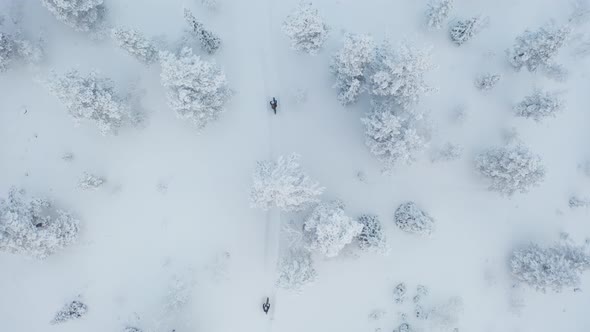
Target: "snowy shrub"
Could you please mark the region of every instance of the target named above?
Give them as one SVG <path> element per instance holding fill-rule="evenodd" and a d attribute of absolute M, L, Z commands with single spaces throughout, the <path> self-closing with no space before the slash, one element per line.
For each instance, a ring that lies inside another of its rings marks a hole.
<path fill-rule="evenodd" d="M 377 216 L 373 215 L 364 214 L 358 218 L 358 222 L 363 226 L 361 233 L 357 237 L 359 244 L 360 248 L 364 250 L 371 250 L 381 252 L 387 252 L 387 247 L 385 235 L 382 226 L 381 222 Z"/>
<path fill-rule="evenodd" d="M 125 332 L 142 332 L 144 331 L 136 327 L 132 327 L 128 326 L 129 327 L 124 327 L 126 328 L 122 331 Z"/>
<path fill-rule="evenodd" d="M 344 211 L 344 203 L 337 201 L 325 202 L 319 203 L 304 222 L 304 231 L 310 239 L 309 248 L 320 253 L 327 257 L 335 257 L 345 246 L 353 241 L 355 237 L 359 235 L 363 229 L 362 225 L 346 215 Z"/>
<path fill-rule="evenodd" d="M 67 321 L 80 318 L 86 314 L 88 310 L 87 305 L 79 301 L 72 301 L 71 303 L 67 304 L 59 311 L 57 313 L 54 318 L 51 322 L 53 324 L 57 324 L 67 322 Z"/>
<path fill-rule="evenodd" d="M 517 116 L 521 117 L 530 118 L 538 122 L 539 122 L 548 117 L 555 117 L 557 113 L 563 111 L 564 104 L 561 98 L 560 99 L 556 93 L 544 92 L 540 90 L 535 90 L 533 94 L 524 98 L 521 102 L 514 106 L 514 111 Z"/>
<path fill-rule="evenodd" d="M 97 29 L 104 21 L 106 13 L 106 8 L 104 4 L 104 0 L 41 0 L 42 4 L 60 21 L 73 28 L 77 31 L 91 31 Z"/>
<path fill-rule="evenodd" d="M 43 259 L 54 253 L 63 249 L 74 243 L 78 235 L 79 229 L 79 221 L 68 212 L 54 208 L 48 200 L 36 198 L 25 200 L 24 191 L 13 188 L 8 192 L 8 198 L 0 201 L 0 251 L 16 254 L 20 254 L 39 259 Z"/>
<path fill-rule="evenodd" d="M 425 74 L 432 68 L 430 49 L 419 49 L 406 42 L 400 43 L 395 49 L 387 42 L 376 49 L 375 59 L 369 67 L 370 73 L 368 82 L 369 86 L 369 92 L 375 96 L 390 98 L 403 108 L 408 108 L 412 105 L 418 102 L 423 95 L 432 91 L 432 88 L 427 85 L 424 79 Z"/>
<path fill-rule="evenodd" d="M 96 190 L 103 185 L 106 181 L 104 178 L 93 175 L 88 173 L 84 173 L 81 178 L 80 178 L 78 183 L 78 187 L 83 190 Z"/>
<path fill-rule="evenodd" d="M 343 47 L 333 58 L 331 68 L 336 77 L 335 87 L 339 89 L 338 96 L 339 102 L 343 105 L 347 105 L 356 102 L 360 93 L 365 89 L 365 72 L 367 67 L 372 60 L 374 52 L 375 46 L 372 36 L 366 35 L 361 35 L 347 34 L 345 38 Z"/>
<path fill-rule="evenodd" d="M 436 29 L 441 29 L 443 25 L 443 22 L 447 20 L 452 9 L 454 4 L 454 0 L 430 0 L 428 4 L 428 8 L 426 13 L 428 21 L 427 23 L 429 28 Z"/>
<path fill-rule="evenodd" d="M 43 55 L 43 51 L 40 46 L 34 45 L 28 41 L 19 38 L 5 33 L 0 32 L 0 73 L 6 71 L 15 61 L 24 60 L 28 62 L 36 62 L 40 60 Z"/>
<path fill-rule="evenodd" d="M 520 144 L 513 147 L 503 147 L 490 149 L 481 154 L 476 157 L 476 168 L 481 175 L 488 177 L 491 181 L 490 190 L 496 191 L 507 196 L 511 196 L 516 192 L 525 193 L 529 191 L 531 187 L 536 186 L 543 181 L 545 174 L 545 169 L 540 157 L 532 153 L 529 149 Z"/>
<path fill-rule="evenodd" d="M 476 78 L 474 84 L 476 88 L 482 91 L 488 91 L 494 88 L 500 80 L 501 79 L 501 75 L 497 74 L 485 73 L 487 74 L 482 74 L 477 77 Z"/>
<path fill-rule="evenodd" d="M 393 293 L 394 302 L 400 304 L 404 302 L 406 298 L 407 288 L 406 284 L 402 282 L 403 283 L 400 283 L 394 288 Z"/>
<path fill-rule="evenodd" d="M 568 202 L 570 208 L 590 207 L 590 198 L 586 198 L 577 196 L 571 196 Z"/>
<path fill-rule="evenodd" d="M 449 31 L 451 40 L 459 46 L 470 40 L 484 28 L 487 24 L 488 18 L 480 16 L 476 16 L 466 20 L 461 20 L 457 21 L 451 26 Z"/>
<path fill-rule="evenodd" d="M 515 42 L 513 47 L 507 51 L 508 60 L 513 67 L 518 70 L 525 66 L 529 71 L 534 72 L 540 67 L 551 65 L 551 60 L 556 56 L 559 50 L 565 43 L 571 33 L 571 29 L 569 26 L 557 27 L 552 24 L 541 27 L 538 31 L 531 31 L 527 30 L 516 38 Z"/>
<path fill-rule="evenodd" d="M 53 77 L 50 83 L 50 90 L 64 105 L 77 124 L 82 119 L 89 119 L 96 122 L 100 132 L 104 135 L 116 133 L 118 128 L 127 120 L 130 118 L 130 108 L 125 99 L 117 94 L 114 87 L 114 82 L 107 78 L 99 77 L 96 72 L 92 72 L 88 75 L 84 76 L 76 70 L 71 70 L 61 77 Z"/>
<path fill-rule="evenodd" d="M 448 142 L 436 150 L 434 150 L 431 156 L 431 162 L 451 161 L 456 160 L 460 158 L 463 152 L 463 147 L 460 145 Z"/>
<path fill-rule="evenodd" d="M 413 298 L 413 302 L 416 303 L 420 303 L 423 298 L 429 294 L 429 291 L 427 287 L 423 285 L 418 285 L 416 289 L 416 294 Z"/>
<path fill-rule="evenodd" d="M 422 210 L 413 202 L 407 202 L 400 205 L 395 211 L 394 218 L 396 225 L 403 231 L 424 236 L 430 236 L 434 229 L 434 220 L 427 213 Z"/>
<path fill-rule="evenodd" d="M 217 119 L 224 110 L 224 106 L 231 96 L 231 93 L 225 75 L 222 70 L 214 64 L 203 60 L 193 54 L 191 48 L 183 48 L 179 56 L 166 52 L 160 53 L 160 57 L 162 69 L 161 76 L 162 85 L 167 88 L 168 104 L 176 113 L 179 118 L 189 120 L 200 130 L 211 122 Z"/>
<path fill-rule="evenodd" d="M 256 169 L 253 175 L 253 185 L 250 196 L 250 199 L 253 206 L 267 210 L 274 206 L 286 211 L 298 211 L 302 210 L 310 204 L 319 202 L 318 196 L 322 194 L 325 189 L 303 172 L 299 163 L 299 155 L 292 154 L 286 157 L 280 156 L 276 162 L 266 161 L 258 162 Z"/>
<path fill-rule="evenodd" d="M 514 251 L 510 260 L 510 264 L 512 273 L 518 280 L 527 284 L 537 291 L 544 292 L 549 289 L 559 292 L 565 287 L 575 287 L 579 285 L 580 281 L 580 274 L 590 268 L 590 257 L 583 247 L 576 246 L 568 243 L 560 243 L 551 247 L 541 247 L 535 243 L 528 246 Z"/>
<path fill-rule="evenodd" d="M 282 30 L 291 39 L 291 48 L 295 50 L 313 55 L 317 54 L 327 39 L 329 28 L 318 14 L 318 10 L 312 7 L 313 4 L 301 1 L 298 6 L 286 19 L 282 25 Z"/>
<path fill-rule="evenodd" d="M 146 39 L 142 33 L 134 29 L 120 27 L 112 30 L 112 37 L 119 47 L 145 64 L 151 64 L 158 60 L 158 52 L 155 46 L 147 39 Z"/>
<path fill-rule="evenodd" d="M 395 110 L 396 106 L 388 102 L 378 101 L 374 101 L 371 113 L 366 117 L 361 120 L 365 125 L 365 141 L 371 152 L 384 166 L 384 171 L 390 171 L 399 164 L 409 164 L 415 160 L 415 155 L 426 147 L 429 139 L 429 133 L 423 122 L 422 117 L 414 112 L 400 112 Z"/>
<path fill-rule="evenodd" d="M 221 44 L 221 39 L 217 35 L 210 31 L 206 29 L 203 24 L 197 21 L 195 17 L 189 9 L 185 8 L 184 11 L 184 18 L 191 28 L 191 33 L 195 35 L 198 39 L 201 45 L 202 49 L 206 51 L 209 54 L 213 54 L 220 48 Z"/>
<path fill-rule="evenodd" d="M 282 288 L 299 292 L 306 285 L 314 281 L 317 274 L 313 266 L 311 255 L 308 251 L 300 249 L 290 249 L 287 254 L 286 254 L 280 259 L 278 268 L 279 274 L 277 285 Z"/>

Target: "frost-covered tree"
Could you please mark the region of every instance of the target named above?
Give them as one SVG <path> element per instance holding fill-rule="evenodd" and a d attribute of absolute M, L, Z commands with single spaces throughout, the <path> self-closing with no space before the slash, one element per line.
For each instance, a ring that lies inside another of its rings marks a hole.
<path fill-rule="evenodd" d="M 586 197 L 576 196 L 571 196 L 568 202 L 569 207 L 572 208 L 581 208 L 581 207 L 585 208 L 590 207 L 590 198 Z"/>
<path fill-rule="evenodd" d="M 88 119 L 96 122 L 100 132 L 104 135 L 116 133 L 125 121 L 129 120 L 131 115 L 130 107 L 125 98 L 120 96 L 115 90 L 113 81 L 108 78 L 100 77 L 97 72 L 92 72 L 87 75 L 83 75 L 76 70 L 72 70 L 60 77 L 53 77 L 49 84 L 50 90 L 64 105 L 77 124 L 81 119 Z"/>
<path fill-rule="evenodd" d="M 488 91 L 494 88 L 500 80 L 502 76 L 498 74 L 486 73 L 477 76 L 474 82 L 475 87 L 480 90 L 483 91 Z"/>
<path fill-rule="evenodd" d="M 477 156 L 475 160 L 476 168 L 479 173 L 491 180 L 490 190 L 496 191 L 504 195 L 509 196 L 513 195 L 515 192 L 526 193 L 533 187 L 538 185 L 544 180 L 545 174 L 545 168 L 540 157 L 532 153 L 529 149 L 519 144 L 513 147 L 505 147 L 493 148 L 486 151 Z"/>
<path fill-rule="evenodd" d="M 80 178 L 78 182 L 78 186 L 80 189 L 89 191 L 92 190 L 96 190 L 102 186 L 106 181 L 104 178 L 91 174 L 85 172 Z"/>
<path fill-rule="evenodd" d="M 386 238 L 383 230 L 381 222 L 377 216 L 368 214 L 364 214 L 359 217 L 358 221 L 363 227 L 361 233 L 357 237 L 359 244 L 360 248 L 364 250 L 383 252 L 386 252 L 387 250 Z"/>
<path fill-rule="evenodd" d="M 451 26 L 449 31 L 451 40 L 459 46 L 470 40 L 484 28 L 488 21 L 487 17 L 480 16 L 476 16 L 466 20 L 461 20 L 457 21 Z"/>
<path fill-rule="evenodd" d="M 75 242 L 79 232 L 79 221 L 68 212 L 55 208 L 48 200 L 39 198 L 25 199 L 24 191 L 13 188 L 8 192 L 8 198 L 0 201 L 0 251 L 42 259 L 69 246 Z"/>
<path fill-rule="evenodd" d="M 343 105 L 351 104 L 357 101 L 359 95 L 365 88 L 367 67 L 372 60 L 374 54 L 375 46 L 372 36 L 361 34 L 347 34 L 345 38 L 343 47 L 333 58 L 331 68 L 336 77 L 336 82 L 334 86 L 338 89 L 338 100 Z"/>
<path fill-rule="evenodd" d="M 151 41 L 148 40 L 142 33 L 137 30 L 123 27 L 120 27 L 112 30 L 112 37 L 118 46 L 140 61 L 146 64 L 150 64 L 156 62 L 158 58 L 158 51 Z"/>
<path fill-rule="evenodd" d="M 300 292 L 304 286 L 314 281 L 317 275 L 313 265 L 311 254 L 307 251 L 302 249 L 290 249 L 280 260 L 278 264 L 279 277 L 278 275 L 277 285 L 282 288 L 295 291 Z"/>
<path fill-rule="evenodd" d="M 91 31 L 96 29 L 103 24 L 106 14 L 106 8 L 104 4 L 104 0 L 41 0 L 42 4 L 60 21 L 73 28 L 78 31 Z"/>
<path fill-rule="evenodd" d="M 327 257 L 335 257 L 345 246 L 353 241 L 362 231 L 364 226 L 346 215 L 344 211 L 344 205 L 341 201 L 335 200 L 335 201 L 319 203 L 304 222 L 304 233 L 309 239 L 309 249 L 317 252 Z"/>
<path fill-rule="evenodd" d="M 506 51 L 509 63 L 517 70 L 526 67 L 529 71 L 534 72 L 540 67 L 549 66 L 554 58 L 570 36 L 572 30 L 570 26 L 566 26 L 558 27 L 552 24 L 548 24 L 535 31 L 525 30 L 525 32 L 517 37 L 512 48 Z"/>
<path fill-rule="evenodd" d="M 288 15 L 282 26 L 283 32 L 290 38 L 291 44 L 291 48 L 295 50 L 313 55 L 317 54 L 327 39 L 329 28 L 320 16 L 317 9 L 313 8 L 311 3 L 301 1 L 296 9 L 292 13 Z"/>
<path fill-rule="evenodd" d="M 434 219 L 426 213 L 426 212 L 419 208 L 415 202 L 407 202 L 400 205 L 395 211 L 394 218 L 396 225 L 403 231 L 424 236 L 430 236 L 434 230 Z"/>
<path fill-rule="evenodd" d="M 253 175 L 253 185 L 250 196 L 250 200 L 253 206 L 266 210 L 274 206 L 286 211 L 301 211 L 310 204 L 319 202 L 318 196 L 326 189 L 321 187 L 317 181 L 311 179 L 302 169 L 299 163 L 300 156 L 296 154 L 292 154 L 286 157 L 280 156 L 276 162 L 272 161 L 262 161 L 257 163 L 256 169 Z"/>
<path fill-rule="evenodd" d="M 365 141 L 371 152 L 384 166 L 384 171 L 390 171 L 396 166 L 400 164 L 408 164 L 414 161 L 416 154 L 424 149 L 427 145 L 429 138 L 429 133 L 423 122 L 423 118 L 414 112 L 401 112 L 395 109 L 398 107 L 387 101 L 374 101 L 371 113 L 366 117 L 361 120 L 365 125 Z"/>
<path fill-rule="evenodd" d="M 209 54 L 213 54 L 220 48 L 221 44 L 221 40 L 216 34 L 209 30 L 205 29 L 204 25 L 196 19 L 196 18 L 193 14 L 189 9 L 185 8 L 184 11 L 184 17 L 186 21 L 189 25 L 191 29 L 191 33 L 196 36 L 200 43 L 203 50 L 204 50 Z"/>
<path fill-rule="evenodd" d="M 5 71 L 11 67 L 12 63 L 21 60 L 32 63 L 38 62 L 43 57 L 43 50 L 39 45 L 35 45 L 28 41 L 12 35 L 0 32 L 0 73 Z"/>
<path fill-rule="evenodd" d="M 428 27 L 435 29 L 441 29 L 444 23 L 447 19 L 454 5 L 454 0 L 430 0 L 428 4 L 428 8 L 426 14 Z"/>
<path fill-rule="evenodd" d="M 514 251 L 510 260 L 510 264 L 513 276 L 520 281 L 527 284 L 536 290 L 544 292 L 549 289 L 559 292 L 565 287 L 575 287 L 579 285 L 580 281 L 580 274 L 590 268 L 590 256 L 584 247 L 576 246 L 569 243 L 560 243 L 550 247 L 542 247 L 536 244 L 531 244 L 528 246 Z"/>
<path fill-rule="evenodd" d="M 530 118 L 540 123 L 544 119 L 550 117 L 555 117 L 557 113 L 562 111 L 564 107 L 563 100 L 555 93 L 547 92 L 538 89 L 533 92 L 532 95 L 527 96 L 520 102 L 514 106 L 514 111 L 517 116 L 521 117 Z"/>
<path fill-rule="evenodd" d="M 423 95 L 432 91 L 432 88 L 427 85 L 424 78 L 425 74 L 433 67 L 431 60 L 430 50 L 417 48 L 407 42 L 400 43 L 395 49 L 387 42 L 376 49 L 375 58 L 369 67 L 370 71 L 368 83 L 370 93 L 375 96 L 390 98 L 403 108 L 408 108 L 412 105 L 417 103 Z"/>
<path fill-rule="evenodd" d="M 205 61 L 193 54 L 191 48 L 183 48 L 178 56 L 168 52 L 159 53 L 162 68 L 161 79 L 162 85 L 167 88 L 168 104 L 176 113 L 179 118 L 191 121 L 198 129 L 202 129 L 211 122 L 218 119 L 220 115 L 224 110 L 224 106 L 232 94 L 224 73 L 215 63 Z"/>
<path fill-rule="evenodd" d="M 72 301 L 64 306 L 62 309 L 57 312 L 54 318 L 51 322 L 53 324 L 58 324 L 66 322 L 72 320 L 80 318 L 86 314 L 88 310 L 87 305 L 79 301 Z"/>

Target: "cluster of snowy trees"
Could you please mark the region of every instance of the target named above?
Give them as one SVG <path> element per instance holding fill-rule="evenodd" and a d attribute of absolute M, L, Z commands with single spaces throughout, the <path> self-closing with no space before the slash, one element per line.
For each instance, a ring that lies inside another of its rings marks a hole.
<path fill-rule="evenodd" d="M 313 55 L 317 54 L 322 47 L 326 40 L 330 29 L 320 16 L 317 9 L 313 8 L 311 3 L 301 1 L 296 9 L 288 15 L 282 26 L 282 30 L 289 38 L 291 42 L 291 48 L 297 51 Z"/>
<path fill-rule="evenodd" d="M 41 3 L 59 20 L 77 31 L 83 31 L 83 32 L 96 30 L 98 28 L 103 24 L 106 16 L 106 7 L 103 0 L 41 0 Z"/>
<path fill-rule="evenodd" d="M 79 221 L 69 212 L 56 208 L 45 198 L 27 198 L 24 191 L 13 188 L 9 192 L 7 198 L 0 200 L 0 251 L 28 256 L 33 258 L 42 259 L 69 246 L 75 242 L 79 232 Z"/>

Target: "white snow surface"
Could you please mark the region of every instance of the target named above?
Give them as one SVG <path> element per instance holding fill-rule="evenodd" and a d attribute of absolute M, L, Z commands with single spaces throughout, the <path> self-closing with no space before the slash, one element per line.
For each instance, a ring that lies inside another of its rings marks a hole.
<path fill-rule="evenodd" d="M 540 293 L 523 286 L 514 288 L 508 261 L 513 250 L 532 242 L 548 247 L 565 231 L 579 244 L 590 235 L 589 208 L 569 209 L 568 200 L 572 193 L 590 196 L 590 178 L 577 169 L 590 158 L 590 80 L 590 57 L 574 57 L 575 38 L 555 58 L 571 72 L 565 82 L 552 81 L 541 73 L 515 72 L 506 61 L 505 51 L 526 28 L 534 30 L 551 20 L 565 24 L 570 8 L 563 0 L 456 0 L 449 18 L 489 15 L 490 25 L 460 49 L 449 40 L 447 27 L 436 31 L 427 29 L 426 0 L 318 0 L 313 3 L 332 30 L 322 50 L 314 57 L 292 51 L 280 25 L 298 0 L 219 0 L 215 10 L 206 10 L 198 0 L 105 0 L 109 26 L 130 26 L 150 37 L 162 36 L 171 41 L 179 40 L 185 27 L 183 8 L 188 7 L 222 39 L 222 48 L 214 55 L 200 54 L 223 68 L 234 94 L 224 114 L 200 133 L 168 108 L 157 65 L 146 67 L 117 48 L 109 38 L 99 40 L 59 22 L 38 0 L 1 0 L 0 14 L 21 16 L 21 31 L 33 40 L 42 32 L 48 57 L 34 68 L 19 64 L 0 75 L 0 197 L 5 198 L 11 186 L 23 187 L 30 195 L 48 197 L 82 221 L 79 242 L 41 261 L 0 252 L 0 331 L 21 332 L 121 331 L 131 325 L 150 332 L 307 331 L 391 331 L 401 324 L 392 291 L 399 282 L 427 285 L 435 306 L 459 296 L 464 310 L 457 323 L 461 331 L 589 331 L 590 273 L 582 275 L 580 292 Z M 403 165 L 387 176 L 381 173 L 382 167 L 366 147 L 361 119 L 370 108 L 366 96 L 347 108 L 339 105 L 329 64 L 347 32 L 372 34 L 377 42 L 410 40 L 431 46 L 435 69 L 425 75 L 427 83 L 439 89 L 416 106 L 429 111 L 434 128 L 433 141 L 453 141 L 465 148 L 462 158 L 448 163 L 431 163 L 426 153 L 412 165 Z M 366 213 L 379 215 L 391 249 L 390 255 L 353 253 L 329 259 L 314 256 L 317 278 L 300 295 L 275 287 L 277 258 L 287 244 L 280 232 L 282 224 L 305 216 L 253 209 L 249 203 L 251 176 L 258 160 L 271 160 L 293 152 L 300 153 L 303 169 L 326 188 L 323 200 L 342 199 L 351 218 Z M 73 68 L 96 70 L 121 86 L 139 90 L 147 118 L 140 128 L 125 127 L 115 136 L 102 136 L 90 122 L 75 127 L 64 107 L 41 82 L 54 70 L 61 73 Z M 545 181 L 528 193 L 507 198 L 487 190 L 489 183 L 475 172 L 473 158 L 488 147 L 503 144 L 502 131 L 513 126 L 530 149 L 542 156 L 547 170 Z M 568 109 L 542 123 L 515 117 L 511 107 L 536 87 L 562 91 Z M 437 228 L 431 239 L 416 238 L 397 229 L 393 217 L 396 208 L 405 201 L 415 201 L 437 221 Z M 56 326 L 49 322 L 64 305 L 78 298 L 89 307 L 86 316 Z M 187 283 L 188 301 L 174 313 L 163 309 L 175 277 Z M 108 179 L 108 184 L 96 191 L 79 191 L 77 185 L 79 174 L 89 170 Z M 484 94 L 472 85 L 480 72 L 502 73 L 502 79 L 494 89 Z M 306 103 L 289 101 L 288 91 L 302 88 L 309 92 Z M 451 121 L 457 106 L 465 107 L 467 117 L 461 125 Z M 589 38 L 590 25 L 578 24 L 573 33 Z M 278 115 L 273 115 L 267 103 L 274 96 L 279 100 Z M 369 321 L 368 315 L 377 309 L 385 311 L 383 319 Z M 260 308 L 268 295 L 272 304 L 268 316 Z M 70 162 L 61 159 L 67 153 L 74 155 Z M 365 176 L 362 182 L 355 179 L 360 170 Z M 515 314 L 515 302 L 525 305 Z"/>

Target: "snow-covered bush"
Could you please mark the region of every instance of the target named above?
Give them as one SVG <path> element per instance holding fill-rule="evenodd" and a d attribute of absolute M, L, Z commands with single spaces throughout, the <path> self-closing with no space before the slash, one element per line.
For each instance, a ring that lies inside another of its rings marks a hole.
<path fill-rule="evenodd" d="M 100 132 L 104 135 L 117 132 L 117 130 L 124 122 L 130 118 L 130 108 L 125 99 L 115 92 L 114 83 L 111 79 L 101 77 L 95 72 L 85 75 L 80 74 L 77 70 L 71 70 L 61 77 L 53 77 L 50 82 L 49 87 L 52 92 L 66 107 L 66 108 L 77 124 L 82 119 L 89 119 L 96 122 Z"/>
<path fill-rule="evenodd" d="M 347 34 L 345 38 L 343 47 L 333 58 L 331 68 L 336 77 L 336 82 L 334 86 L 339 89 L 338 96 L 339 102 L 343 105 L 347 105 L 356 102 L 360 93 L 365 89 L 366 77 L 366 68 L 372 60 L 374 55 L 375 45 L 372 37 L 368 35 L 358 34 Z"/>
<path fill-rule="evenodd" d="M 557 113 L 563 111 L 564 104 L 561 98 L 556 93 L 546 92 L 539 90 L 535 90 L 532 95 L 526 96 L 521 102 L 514 106 L 514 111 L 517 116 L 521 117 L 530 118 L 538 122 L 539 122 L 548 117 L 555 117 Z"/>
<path fill-rule="evenodd" d="M 144 331 L 139 328 L 135 327 L 128 326 L 124 328 L 123 332 L 142 332 Z"/>
<path fill-rule="evenodd" d="M 452 161 L 460 158 L 463 152 L 463 147 L 460 145 L 448 142 L 443 145 L 432 152 L 431 158 L 431 162 Z"/>
<path fill-rule="evenodd" d="M 513 67 L 518 70 L 525 66 L 529 71 L 534 72 L 540 67 L 551 65 L 551 60 L 556 56 L 560 48 L 564 45 L 571 33 L 572 29 L 568 26 L 558 27 L 552 24 L 548 24 L 535 31 L 526 30 L 525 32 L 517 37 L 512 48 L 507 51 L 508 60 Z"/>
<path fill-rule="evenodd" d="M 335 200 L 335 201 L 319 203 L 304 222 L 304 232 L 310 238 L 309 249 L 316 251 L 327 257 L 335 257 L 345 246 L 353 241 L 361 232 L 364 226 L 346 215 L 344 211 L 344 205 L 341 201 Z"/>
<path fill-rule="evenodd" d="M 221 39 L 217 35 L 210 31 L 206 29 L 202 23 L 198 21 L 189 9 L 185 8 L 184 11 L 184 17 L 186 21 L 189 25 L 191 29 L 191 33 L 195 35 L 199 41 L 203 50 L 204 50 L 209 54 L 213 54 L 220 48 L 221 44 Z"/>
<path fill-rule="evenodd" d="M 313 8 L 311 3 L 301 1 L 296 9 L 292 13 L 288 15 L 282 26 L 283 32 L 290 38 L 291 44 L 291 48 L 295 50 L 313 55 L 317 54 L 323 45 L 328 36 L 329 28 L 320 16 L 317 9 Z"/>
<path fill-rule="evenodd" d="M 568 202 L 569 207 L 571 208 L 590 207 L 590 198 L 577 196 L 571 196 Z"/>
<path fill-rule="evenodd" d="M 279 277 L 278 275 L 277 285 L 282 288 L 299 292 L 306 285 L 314 281 L 317 275 L 313 265 L 311 254 L 307 251 L 302 249 L 290 249 L 280 260 L 278 265 Z"/>
<path fill-rule="evenodd" d="M 252 205 L 266 210 L 274 206 L 286 211 L 298 211 L 302 210 L 310 204 L 319 202 L 318 196 L 326 189 L 321 187 L 318 182 L 311 179 L 308 175 L 304 173 L 299 163 L 300 156 L 296 154 L 292 154 L 286 157 L 280 156 L 276 162 L 270 161 L 262 161 L 257 163 L 256 169 L 253 175 L 253 186 L 251 191 L 250 198 Z"/>
<path fill-rule="evenodd" d="M 104 4 L 104 0 L 41 0 L 42 4 L 60 21 L 73 28 L 78 31 L 91 31 L 96 29 L 103 24 L 106 14 L 106 8 Z"/>
<path fill-rule="evenodd" d="M 417 103 L 423 95 L 432 91 L 432 88 L 427 85 L 424 79 L 425 74 L 433 67 L 431 60 L 430 49 L 419 49 L 407 42 L 402 42 L 395 48 L 386 42 L 376 49 L 375 60 L 369 65 L 370 73 L 368 83 L 370 93 L 375 96 L 390 98 L 403 108 L 408 108 L 412 105 Z"/>
<path fill-rule="evenodd" d="M 70 320 L 81 318 L 83 316 L 87 313 L 88 309 L 87 305 L 79 301 L 72 301 L 64 306 L 61 310 L 57 312 L 54 318 L 51 322 L 53 324 L 57 324 L 66 322 Z"/>
<path fill-rule="evenodd" d="M 92 174 L 86 173 L 84 173 L 80 178 L 78 182 L 78 187 L 83 190 L 96 190 L 103 185 L 106 181 L 104 178 Z"/>
<path fill-rule="evenodd" d="M 40 60 L 43 55 L 43 51 L 39 45 L 34 45 L 28 41 L 5 33 L 0 32 L 0 73 L 6 71 L 12 64 L 14 62 L 21 60 L 34 63 Z"/>
<path fill-rule="evenodd" d="M 509 196 L 513 195 L 515 192 L 526 193 L 534 186 L 538 185 L 544 180 L 545 174 L 545 168 L 540 157 L 532 153 L 529 149 L 519 144 L 513 147 L 502 147 L 489 149 L 476 157 L 475 162 L 477 171 L 491 180 L 490 190 L 496 191 L 504 195 Z"/>
<path fill-rule="evenodd" d="M 406 284 L 403 282 L 401 282 L 394 288 L 393 293 L 394 302 L 400 304 L 406 301 L 407 288 Z"/>
<path fill-rule="evenodd" d="M 501 75 L 497 74 L 487 73 L 479 75 L 475 78 L 474 84 L 476 88 L 482 91 L 488 91 L 494 88 L 500 80 L 501 79 Z"/>
<path fill-rule="evenodd" d="M 399 164 L 408 164 L 415 160 L 416 154 L 424 149 L 427 145 L 429 138 L 429 133 L 428 128 L 424 124 L 423 118 L 418 113 L 395 110 L 398 107 L 387 101 L 374 101 L 371 113 L 366 117 L 361 120 L 365 125 L 365 141 L 371 152 L 384 166 L 384 171 L 390 171 Z"/>
<path fill-rule="evenodd" d="M 457 21 L 451 26 L 449 31 L 451 40 L 459 46 L 472 39 L 475 35 L 479 33 L 487 23 L 488 18 L 480 16 L 476 16 L 466 20 L 461 20 Z"/>
<path fill-rule="evenodd" d="M 162 85 L 167 88 L 168 104 L 176 113 L 179 118 L 189 120 L 200 130 L 211 122 L 217 119 L 224 110 L 224 106 L 232 94 L 223 71 L 214 63 L 201 60 L 199 56 L 193 55 L 191 48 L 183 48 L 178 56 L 168 52 L 160 52 L 160 59 L 162 68 L 161 77 Z"/>
<path fill-rule="evenodd" d="M 454 4 L 454 0 L 430 0 L 428 4 L 428 8 L 426 14 L 428 21 L 427 23 L 429 28 L 436 29 L 441 29 L 443 25 L 444 21 L 446 21 L 452 9 Z"/>
<path fill-rule="evenodd" d="M 400 205 L 395 211 L 394 218 L 396 225 L 403 231 L 424 236 L 430 236 L 434 230 L 434 219 L 422 210 L 413 202 L 407 202 Z"/>
<path fill-rule="evenodd" d="M 0 251 L 24 255 L 38 259 L 42 259 L 69 246 L 75 242 L 79 232 L 79 221 L 68 212 L 54 208 L 46 199 L 35 198 L 28 200 L 24 198 L 24 191 L 13 188 L 8 192 L 8 198 L 0 201 Z"/>
<path fill-rule="evenodd" d="M 531 244 L 528 246 L 514 251 L 510 260 L 510 264 L 512 273 L 518 280 L 527 284 L 536 290 L 544 292 L 549 289 L 559 292 L 565 287 L 575 287 L 579 285 L 580 281 L 580 274 L 590 268 L 590 256 L 584 247 L 576 246 L 569 243 L 560 243 L 551 247 L 542 247 L 536 244 Z"/>
<path fill-rule="evenodd" d="M 118 46 L 140 61 L 146 64 L 154 63 L 158 58 L 158 52 L 155 46 L 140 32 L 138 30 L 121 27 L 112 30 L 112 37 Z"/>
<path fill-rule="evenodd" d="M 358 221 L 363 227 L 361 233 L 357 237 L 359 244 L 360 248 L 364 250 L 383 252 L 386 252 L 387 250 L 386 238 L 383 230 L 381 222 L 377 216 L 368 214 L 364 214 L 359 217 Z"/>

